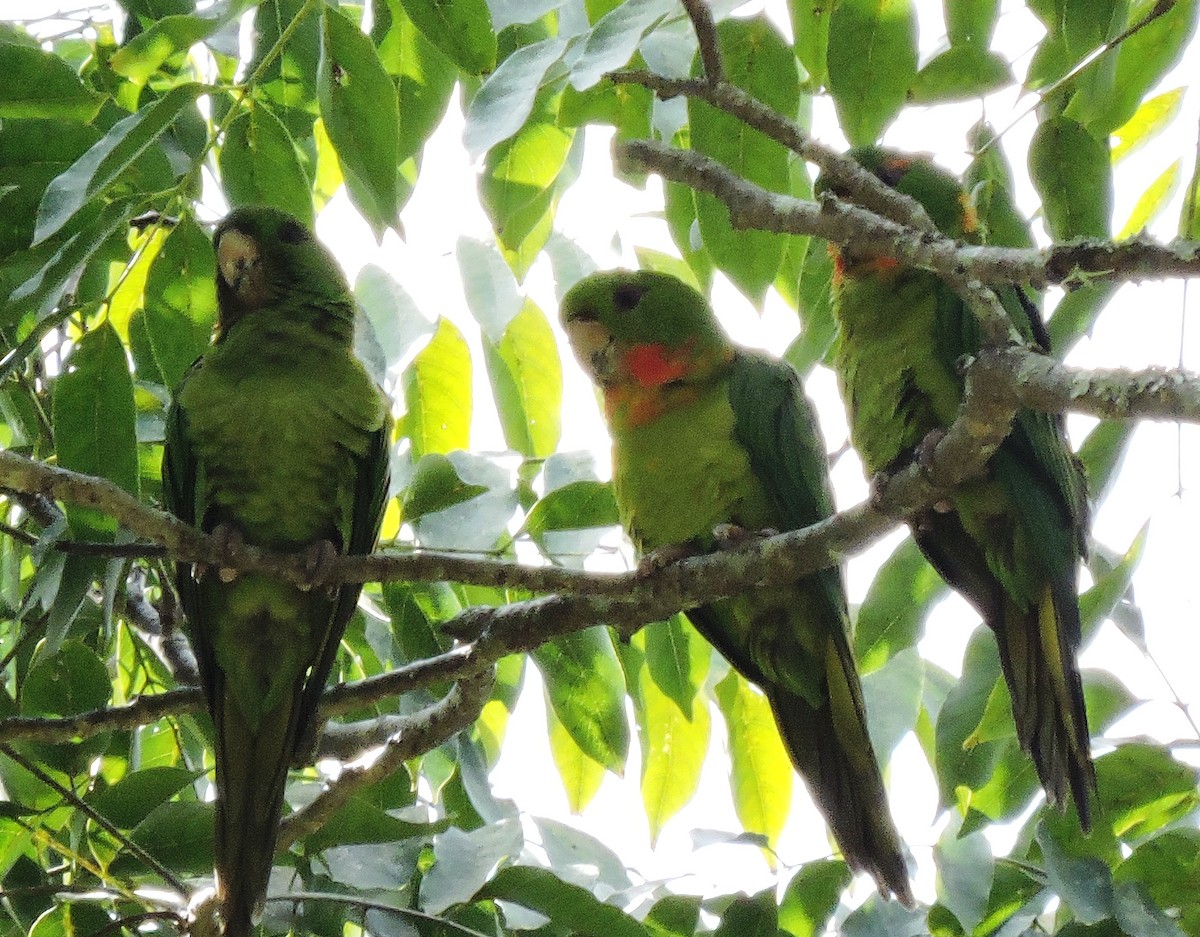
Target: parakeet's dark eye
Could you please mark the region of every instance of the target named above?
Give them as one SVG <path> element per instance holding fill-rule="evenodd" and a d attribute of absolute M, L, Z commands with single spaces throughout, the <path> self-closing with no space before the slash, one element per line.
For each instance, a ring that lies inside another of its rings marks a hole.
<path fill-rule="evenodd" d="M 289 220 L 281 225 L 278 234 L 280 241 L 290 244 L 299 244 L 309 240 L 311 236 L 309 232 L 303 225 L 298 222 Z"/>
<path fill-rule="evenodd" d="M 616 310 L 620 312 L 629 312 L 638 306 L 645 292 L 643 287 L 631 284 L 619 286 L 613 293 L 613 299 Z"/>

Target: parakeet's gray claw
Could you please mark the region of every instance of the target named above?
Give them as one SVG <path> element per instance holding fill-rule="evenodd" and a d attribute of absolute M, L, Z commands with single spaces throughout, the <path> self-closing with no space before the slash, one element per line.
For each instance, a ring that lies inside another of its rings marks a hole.
<path fill-rule="evenodd" d="M 680 560 L 696 555 L 698 551 L 692 543 L 682 543 L 665 546 L 651 551 L 640 558 L 637 567 L 636 572 L 639 577 L 646 577 Z"/>
<path fill-rule="evenodd" d="M 218 554 L 224 562 L 219 562 L 216 567 L 216 574 L 222 583 L 230 583 L 238 577 L 238 571 L 233 565 L 233 561 L 244 546 L 244 538 L 240 531 L 231 525 L 224 523 L 216 525 L 211 534 Z M 197 578 L 201 578 L 205 571 L 198 567 Z"/>
<path fill-rule="evenodd" d="M 332 563 L 337 555 L 337 550 L 333 543 L 327 539 L 323 539 L 310 544 L 303 554 L 303 570 L 308 580 L 300 585 L 301 590 L 306 592 L 321 586 L 329 586 L 327 580 L 331 571 Z"/>

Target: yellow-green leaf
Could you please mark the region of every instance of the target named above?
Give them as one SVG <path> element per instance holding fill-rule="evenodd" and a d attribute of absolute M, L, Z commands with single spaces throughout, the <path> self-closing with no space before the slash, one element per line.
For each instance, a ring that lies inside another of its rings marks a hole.
<path fill-rule="evenodd" d="M 1148 186 L 1136 202 L 1129 218 L 1117 236 L 1116 240 L 1123 240 L 1141 233 L 1162 211 L 1178 189 L 1180 178 L 1181 160 L 1176 160 Z"/>
<path fill-rule="evenodd" d="M 458 328 L 447 319 L 441 318 L 430 341 L 416 357 L 404 376 L 404 394 L 407 411 L 403 423 L 403 432 L 410 438 L 414 460 L 427 453 L 444 453 L 457 449 L 469 449 L 472 408 L 471 357 L 467 343 Z"/>

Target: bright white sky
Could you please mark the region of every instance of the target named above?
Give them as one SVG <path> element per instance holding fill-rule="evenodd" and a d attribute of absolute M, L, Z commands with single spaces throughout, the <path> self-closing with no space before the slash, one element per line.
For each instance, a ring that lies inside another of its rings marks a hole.
<path fill-rule="evenodd" d="M 722 722 L 718 717 L 700 793 L 651 847 L 640 799 L 638 745 L 633 743 L 624 780 L 609 775 L 594 802 L 581 817 L 570 817 L 549 751 L 537 671 L 532 666 L 493 780 L 497 795 L 510 797 L 531 814 L 568 820 L 607 843 L 647 879 L 675 879 L 677 888 L 709 894 L 761 889 L 775 880 L 755 848 L 713 845 L 694 852 L 689 835 L 694 828 L 740 830 L 728 793 Z M 1180 698 L 1200 716 L 1200 585 L 1195 538 L 1200 526 L 1200 427 L 1145 423 L 1131 444 L 1121 477 L 1093 521 L 1093 535 L 1116 552 L 1123 552 L 1143 524 L 1150 521 L 1150 542 L 1134 583 L 1151 653 Z M 491 229 L 475 198 L 476 172 L 461 145 L 462 121 L 457 100 L 426 149 L 419 186 L 402 215 L 408 242 L 389 232 L 379 246 L 342 193 L 318 219 L 318 234 L 335 250 L 352 279 L 366 262 L 380 264 L 402 283 L 427 318 L 445 315 L 461 327 L 478 353 L 477 331 L 461 292 L 454 246 L 462 235 L 490 241 Z M 634 245 L 675 252 L 664 224 L 653 215 L 662 208 L 657 179 L 640 192 L 612 179 L 608 132 L 594 128 L 589 134 L 583 175 L 561 202 L 556 228 L 590 254 L 600 267 L 635 265 Z M 1126 286 L 1067 360 L 1077 366 L 1185 366 L 1200 370 L 1200 328 L 1180 337 L 1185 293 L 1181 283 Z M 1115 671 L 1135 694 L 1151 702 L 1113 729 L 1115 738 L 1144 733 L 1163 740 L 1195 737 L 1155 667 L 1110 624 L 1084 652 L 1082 664 Z M 966 167 L 965 132 L 983 113 L 1000 130 L 1031 109 L 1035 100 L 1009 91 L 978 102 L 907 111 L 884 137 L 888 146 L 935 152 L 952 170 Z M 933 898 L 931 849 L 946 821 L 936 815 L 936 787 L 911 735 L 900 744 L 890 770 L 893 814 L 918 861 L 917 897 Z M 1191 84 L 1173 133 L 1124 161 L 1116 170 L 1115 228 L 1123 225 L 1138 195 L 1177 157 L 1184 185 L 1191 169 L 1200 109 L 1195 62 L 1179 65 L 1158 90 Z M 781 353 L 798 329 L 796 317 L 773 293 L 760 316 L 726 281 L 717 281 L 713 301 L 730 333 L 740 342 Z M 562 450 L 593 450 L 600 466 L 607 466 L 607 442 L 593 392 L 562 342 L 566 389 Z M 936 608 L 927 625 L 921 653 L 955 673 L 976 615 L 956 597 Z M 798 784 L 792 817 L 779 846 L 784 882 L 792 865 L 830 853 L 822 823 Z M 1010 52 L 1021 75 L 1042 31 L 1020 3 L 1005 0 L 993 47 Z M 819 368 L 808 381 L 831 451 L 846 440 L 845 417 L 832 374 Z M 503 449 L 480 355 L 476 354 L 474 450 Z M 851 602 L 860 601 L 876 567 L 902 537 L 898 531 L 847 565 Z M 1035 123 L 1028 115 L 1005 134 L 1005 151 L 1016 156 L 1019 198 L 1030 214 L 1038 204 L 1020 161 Z M 850 453 L 833 470 L 839 506 L 850 506 L 868 493 L 858 461 Z M 915 0 L 920 15 L 923 62 L 945 43 L 940 1 Z M 522 286 L 553 319 L 556 303 L 549 265 L 543 256 Z M 815 134 L 826 143 L 845 147 L 828 100 L 815 105 Z M 1150 230 L 1163 241 L 1174 236 L 1182 195 Z M 46 6 L 50 0 L 4 0 L 6 17 Z M 1094 421 L 1076 416 L 1069 422 L 1076 444 Z M 768 13 L 787 30 L 782 0 L 767 0 Z M 1007 849 L 1010 837 L 996 833 L 997 849 Z M 1189 302 L 1194 320 L 1198 303 L 1195 288 Z"/>

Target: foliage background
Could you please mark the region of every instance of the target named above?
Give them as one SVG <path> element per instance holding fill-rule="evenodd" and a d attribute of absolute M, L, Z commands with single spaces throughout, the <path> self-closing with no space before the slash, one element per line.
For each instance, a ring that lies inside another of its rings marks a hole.
<path fill-rule="evenodd" d="M 836 857 L 785 867 L 771 886 L 750 897 L 720 887 L 686 898 L 687 881 L 644 881 L 613 849 L 623 836 L 591 837 L 493 793 L 492 783 L 538 788 L 506 732 L 522 684 L 543 688 L 548 744 L 571 809 L 583 810 L 609 774 L 639 768 L 643 815 L 624 819 L 658 837 L 701 782 L 705 758 L 730 771 L 729 798 L 747 835 L 731 861 L 829 854 L 818 825 L 788 826 L 793 780 L 763 702 L 676 617 L 622 639 L 603 626 L 491 645 L 533 651 L 499 656 L 495 685 L 456 664 L 444 625 L 472 606 L 518 609 L 550 579 L 498 577 L 470 555 L 577 567 L 615 564 L 612 498 L 574 416 L 593 407 L 554 335 L 554 300 L 580 275 L 615 258 L 669 270 L 713 291 L 722 310 L 764 306 L 763 329 L 735 311 L 730 324 L 789 358 L 829 400 L 829 259 L 819 239 L 733 230 L 724 205 L 679 185 L 595 161 L 604 125 L 621 141 L 649 138 L 711 156 L 763 189 L 807 198 L 811 172 L 793 152 L 711 107 L 601 77 L 626 65 L 680 78 L 699 72 L 695 23 L 675 1 L 376 0 L 367 8 L 305 0 L 195 4 L 187 0 L 133 0 L 32 27 L 0 23 L 0 108 L 0 440 L 7 451 L 110 480 L 148 505 L 158 502 L 162 418 L 170 387 L 209 339 L 214 261 L 204 228 L 229 205 L 271 201 L 337 235 L 354 277 L 366 324 L 361 351 L 397 398 L 395 489 L 384 545 L 467 554 L 456 575 L 386 577 L 347 631 L 339 677 L 361 686 L 340 704 L 351 728 L 327 735 L 325 753 L 345 758 L 406 728 L 375 771 L 307 770 L 288 791 L 296 815 L 273 889 L 344 896 L 271 904 L 267 930 L 341 934 L 345 920 L 375 933 L 720 934 L 901 933 L 1200 934 L 1200 832 L 1197 828 L 1196 730 L 1182 685 L 1173 723 L 1169 691 L 1113 657 L 1145 648 L 1146 625 L 1130 584 L 1145 547 L 1123 518 L 1097 543 L 1082 599 L 1089 636 L 1118 649 L 1087 676 L 1104 811 L 1091 838 L 1041 803 L 1029 763 L 1017 750 L 992 640 L 946 592 L 909 542 L 894 535 L 852 574 L 870 581 L 857 612 L 856 643 L 881 758 L 901 743 L 892 790 L 931 778 L 948 819 L 932 852 L 913 838 L 928 903 L 910 912 L 854 889 Z M 726 78 L 830 144 L 876 140 L 923 149 L 938 124 L 962 129 L 940 159 L 1041 209 L 1034 227 L 992 221 L 998 244 L 1132 237 L 1150 223 L 1197 238 L 1196 146 L 1179 125 L 1196 112 L 1195 89 L 1161 81 L 1194 44 L 1196 2 L 947 2 L 944 10 L 892 0 L 795 1 L 770 13 L 715 7 Z M 176 929 L 179 899 L 203 883 L 211 866 L 208 728 L 188 691 L 188 660 L 151 550 L 71 549 L 71 541 L 123 545 L 144 530 L 64 496 L 65 510 L 3 475 L 6 534 L 0 541 L 2 873 L 4 933 L 97 933 L 119 917 Z M 1150 342 L 1184 353 L 1173 309 L 1123 311 L 1113 282 L 1084 274 L 1046 301 L 1057 351 L 1079 365 L 1177 363 L 1137 357 Z M 1146 483 L 1129 420 L 1076 425 L 1095 494 Z M 446 238 L 473 217 L 456 192 L 427 190 L 440 169 L 425 143 L 455 137 L 459 120 L 491 235 Z M 1006 133 L 977 160 L 963 155 L 966 134 L 983 111 Z M 866 491 L 852 453 L 834 465 L 847 505 Z M 1194 585 L 1178 581 L 1173 629 L 1195 629 Z M 1125 738 L 1118 719 L 1148 709 L 1159 738 Z M 1115 327 L 1123 355 L 1101 362 L 1087 336 Z M 410 692 L 360 681 L 386 673 L 415 674 Z M 611 200 L 594 199 L 556 231 L 573 198 L 601 187 Z M 654 214 L 622 225 L 619 244 L 604 244 L 626 205 Z M 833 445 L 845 437 L 835 401 L 821 410 Z M 105 710 L 147 698 L 155 706 L 115 720 Z"/>

